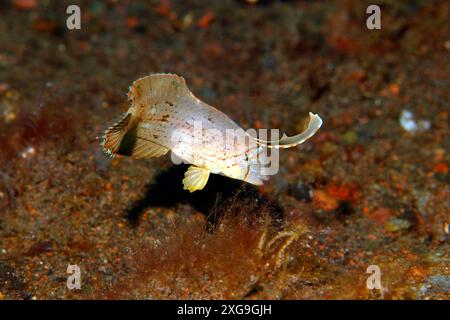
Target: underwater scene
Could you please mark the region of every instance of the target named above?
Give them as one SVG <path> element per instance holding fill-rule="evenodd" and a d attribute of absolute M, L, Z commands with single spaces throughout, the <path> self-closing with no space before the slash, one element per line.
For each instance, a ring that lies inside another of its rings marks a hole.
<path fill-rule="evenodd" d="M 103 0 L 6 0 L 0 2 L 0 300 L 84 299 L 179 300 L 205 299 L 268 300 L 422 300 L 450 298 L 449 241 L 450 205 L 450 1 L 398 1 L 166 0 L 133 1 Z"/>

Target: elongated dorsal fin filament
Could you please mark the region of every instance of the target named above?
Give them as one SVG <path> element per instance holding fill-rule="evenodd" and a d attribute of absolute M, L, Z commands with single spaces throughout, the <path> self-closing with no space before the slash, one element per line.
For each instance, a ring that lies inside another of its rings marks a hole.
<path fill-rule="evenodd" d="M 294 136 L 289 137 L 285 134 L 278 140 L 265 141 L 260 139 L 254 138 L 259 145 L 265 146 L 269 148 L 288 148 L 293 147 L 302 143 L 314 135 L 321 126 L 323 122 L 321 118 L 316 114 L 310 112 L 309 115 L 310 117 L 307 129 L 301 133 Z"/>

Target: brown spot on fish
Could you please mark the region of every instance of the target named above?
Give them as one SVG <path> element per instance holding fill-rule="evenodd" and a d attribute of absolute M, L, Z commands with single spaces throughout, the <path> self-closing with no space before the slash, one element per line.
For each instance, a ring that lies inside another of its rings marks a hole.
<path fill-rule="evenodd" d="M 169 114 L 164 114 L 166 115 L 163 115 L 160 121 L 165 122 L 167 122 L 170 116 Z"/>

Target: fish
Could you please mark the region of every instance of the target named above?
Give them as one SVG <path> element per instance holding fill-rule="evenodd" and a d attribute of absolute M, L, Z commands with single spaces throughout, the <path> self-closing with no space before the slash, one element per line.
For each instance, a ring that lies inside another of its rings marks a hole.
<path fill-rule="evenodd" d="M 313 136 L 323 123 L 317 114 L 309 113 L 309 122 L 305 131 L 290 137 L 285 134 L 279 139 L 271 140 L 259 139 L 243 129 L 225 114 L 194 96 L 187 86 L 183 77 L 168 73 L 155 73 L 134 81 L 130 87 L 128 94 L 129 108 L 118 121 L 104 131 L 101 144 L 105 153 L 112 157 L 116 155 L 130 156 L 136 159 L 149 159 L 162 156 L 171 151 L 173 158 L 190 164 L 182 181 L 184 189 L 192 192 L 203 189 L 208 181 L 210 174 L 220 174 L 233 179 L 241 180 L 254 185 L 262 185 L 270 174 L 268 166 L 271 160 L 267 153 L 268 149 L 282 149 L 297 146 Z"/>

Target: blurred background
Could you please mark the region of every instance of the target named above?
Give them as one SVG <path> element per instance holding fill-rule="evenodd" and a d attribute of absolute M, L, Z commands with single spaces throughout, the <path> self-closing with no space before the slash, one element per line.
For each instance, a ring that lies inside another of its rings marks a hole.
<path fill-rule="evenodd" d="M 449 63 L 449 1 L 240 1 L 234 0 L 212 1 L 62 1 L 12 0 L 0 2 L 0 299 L 118 299 L 341 299 L 448 299 L 450 283 L 448 248 L 450 214 Z M 316 136 L 301 146 L 280 152 L 280 172 L 259 188 L 219 176 L 212 177 L 204 190 L 190 194 L 180 184 L 186 167 L 172 165 L 169 156 L 151 160 L 133 160 L 127 157 L 105 158 L 96 138 L 129 107 L 125 96 L 132 81 L 154 72 L 171 72 L 183 76 L 196 96 L 226 113 L 244 128 L 278 128 L 289 135 L 302 131 L 308 111 L 320 114 L 325 123 Z M 66 285 L 68 263 L 81 267 L 82 289 L 69 290 Z M 66 8 L 73 3 L 81 8 L 81 30 L 68 30 Z M 368 30 L 366 8 L 373 3 L 381 8 L 381 30 Z M 368 290 L 366 268 L 371 265 L 380 266 L 382 290 Z"/>

